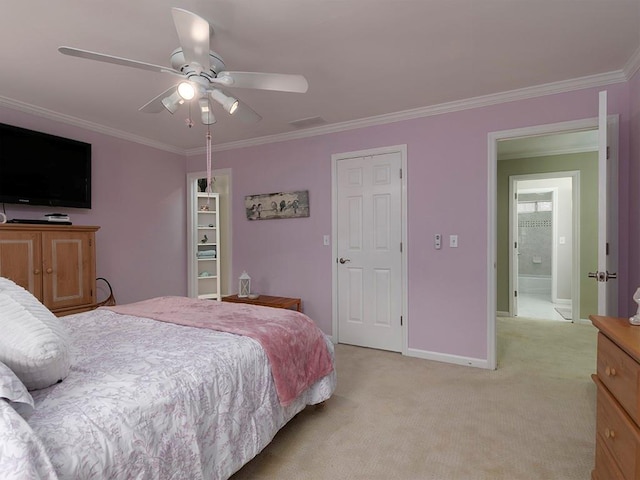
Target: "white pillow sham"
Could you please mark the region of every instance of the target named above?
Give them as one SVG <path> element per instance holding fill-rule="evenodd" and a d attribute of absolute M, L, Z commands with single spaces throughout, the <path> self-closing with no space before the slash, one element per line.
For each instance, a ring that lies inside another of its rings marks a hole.
<path fill-rule="evenodd" d="M 69 349 L 69 339 L 61 322 L 29 292 L 8 279 L 0 277 L 0 349 L 0 360 L 13 371 L 29 390 L 44 388 L 60 381 L 68 375 L 70 366 Z"/>
<path fill-rule="evenodd" d="M 24 417 L 28 417 L 34 409 L 34 402 L 32 397 L 26 387 L 9 367 L 0 361 L 0 397 L 5 399 Z"/>

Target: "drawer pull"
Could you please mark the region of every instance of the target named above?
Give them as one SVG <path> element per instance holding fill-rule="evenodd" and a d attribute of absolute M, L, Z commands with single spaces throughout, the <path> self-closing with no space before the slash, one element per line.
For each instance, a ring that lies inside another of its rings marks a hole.
<path fill-rule="evenodd" d="M 34 269 L 33 274 L 35 275 L 39 275 L 41 273 L 40 269 Z"/>
<path fill-rule="evenodd" d="M 615 437 L 615 431 L 608 428 L 606 428 L 605 431 L 605 437 L 608 438 L 614 439 Z"/>
<path fill-rule="evenodd" d="M 50 267 L 46 269 L 46 273 L 49 274 L 51 274 L 53 272 L 52 267 L 51 269 Z"/>
<path fill-rule="evenodd" d="M 605 372 L 606 375 L 609 376 L 613 377 L 616 376 L 616 372 L 615 368 L 610 367 L 606 367 Z"/>

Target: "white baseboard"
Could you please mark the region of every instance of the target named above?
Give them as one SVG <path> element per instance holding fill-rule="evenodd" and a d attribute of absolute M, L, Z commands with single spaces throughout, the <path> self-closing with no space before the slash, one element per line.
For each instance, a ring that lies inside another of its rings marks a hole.
<path fill-rule="evenodd" d="M 418 349 L 408 348 L 406 352 L 407 356 L 442 362 L 445 363 L 468 366 L 480 368 L 489 369 L 488 361 L 484 359 L 473 358 L 427 351 Z"/>
<path fill-rule="evenodd" d="M 570 299 L 559 298 L 553 303 L 555 303 L 559 305 L 570 305 L 572 304 L 572 300 Z"/>

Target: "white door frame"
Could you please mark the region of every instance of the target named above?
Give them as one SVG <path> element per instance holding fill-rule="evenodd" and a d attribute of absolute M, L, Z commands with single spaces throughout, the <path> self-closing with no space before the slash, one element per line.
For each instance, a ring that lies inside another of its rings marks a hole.
<path fill-rule="evenodd" d="M 334 343 L 339 343 L 338 326 L 338 288 L 337 239 L 338 231 L 337 216 L 338 194 L 337 165 L 338 161 L 352 158 L 372 156 L 383 154 L 400 153 L 402 174 L 401 181 L 401 208 L 402 212 L 401 225 L 401 240 L 402 244 L 401 259 L 401 277 L 402 281 L 401 292 L 402 340 L 402 354 L 406 356 L 408 347 L 408 276 L 407 259 L 408 255 L 407 226 L 407 144 L 356 151 L 332 154 L 331 159 L 332 163 L 331 170 L 332 196 L 332 231 L 331 235 L 332 253 L 332 339 Z"/>
<path fill-rule="evenodd" d="M 517 186 L 517 182 L 532 180 L 563 178 L 571 178 L 572 213 L 572 254 L 571 291 L 572 321 L 579 321 L 580 295 L 579 281 L 580 277 L 580 253 L 579 249 L 580 229 L 580 171 L 563 171 L 555 172 L 515 175 L 509 176 L 509 217 L 511 224 L 509 230 L 509 243 L 511 251 L 511 267 L 509 271 L 509 280 L 510 296 L 509 313 L 512 317 L 517 314 L 516 302 L 513 292 L 518 289 L 517 281 L 518 267 L 516 254 L 517 250 L 514 246 L 517 236 L 518 229 L 517 224 L 517 201 L 514 195 L 516 191 L 521 191 Z M 557 298 L 557 272 L 558 268 L 556 235 L 558 224 L 557 199 L 557 187 L 545 187 L 533 190 L 538 191 L 552 191 L 554 200 L 553 223 L 552 264 L 552 300 L 555 304 Z"/>
<path fill-rule="evenodd" d="M 497 276 L 496 272 L 497 264 L 497 148 L 499 140 L 530 136 L 585 130 L 591 130 L 598 127 L 598 117 L 592 118 L 527 127 L 488 133 L 488 176 L 487 201 L 488 209 L 487 278 L 487 368 L 494 370 L 497 366 L 497 340 L 496 317 Z M 617 148 L 619 115 L 608 115 L 608 122 L 612 135 L 611 155 L 614 162 L 617 162 Z M 617 253 L 617 244 L 615 248 Z"/>

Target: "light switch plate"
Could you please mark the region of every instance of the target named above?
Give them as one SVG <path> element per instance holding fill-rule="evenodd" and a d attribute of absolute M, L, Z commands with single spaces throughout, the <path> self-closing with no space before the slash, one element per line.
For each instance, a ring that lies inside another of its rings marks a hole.
<path fill-rule="evenodd" d="M 458 246 L 458 235 L 450 235 L 449 241 L 450 239 L 450 245 L 449 243 L 450 248 L 457 248 Z"/>
<path fill-rule="evenodd" d="M 324 235 L 323 238 L 323 245 L 326 246 L 330 245 L 330 236 L 328 235 Z"/>

